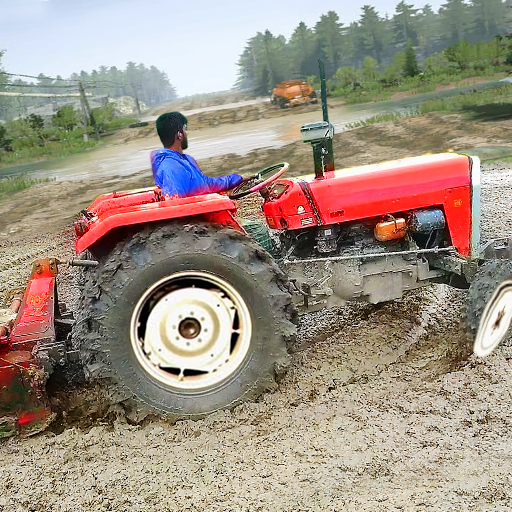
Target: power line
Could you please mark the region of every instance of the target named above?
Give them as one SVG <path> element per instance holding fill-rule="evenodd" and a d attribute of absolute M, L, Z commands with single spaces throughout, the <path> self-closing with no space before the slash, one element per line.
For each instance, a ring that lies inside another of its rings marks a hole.
<path fill-rule="evenodd" d="M 71 88 L 78 89 L 78 85 L 60 85 L 50 84 L 46 85 L 38 84 L 30 84 L 22 83 L 24 84 L 8 83 L 4 83 L 0 86 L 19 87 L 41 88 Z"/>
<path fill-rule="evenodd" d="M 0 74 L 3 74 L 9 76 L 17 76 L 27 78 L 37 79 L 39 80 L 45 78 L 43 79 L 48 79 L 56 81 L 60 80 L 61 81 L 73 81 L 61 78 L 55 78 L 44 76 L 38 76 L 40 77 L 22 74 L 17 74 L 0 71 Z"/>
<path fill-rule="evenodd" d="M 39 80 L 44 79 L 49 80 L 71 82 L 81 82 L 84 84 L 90 84 L 94 85 L 99 84 L 110 84 L 118 86 L 131 86 L 131 83 L 122 83 L 116 82 L 109 80 L 90 80 L 72 79 L 56 78 L 45 76 L 34 76 L 22 74 L 17 74 L 0 71 L 0 73 L 9 76 L 19 76 L 19 77 L 35 79 Z M 139 86 L 143 84 L 139 83 L 136 85 Z"/>
<path fill-rule="evenodd" d="M 71 97 L 80 97 L 80 93 L 64 93 L 60 94 L 52 93 L 32 93 L 10 92 L 0 91 L 0 96 L 15 97 L 44 97 L 48 98 Z"/>

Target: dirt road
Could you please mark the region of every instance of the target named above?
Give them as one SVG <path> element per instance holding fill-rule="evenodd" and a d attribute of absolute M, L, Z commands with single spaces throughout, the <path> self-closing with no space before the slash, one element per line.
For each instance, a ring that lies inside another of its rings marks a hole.
<path fill-rule="evenodd" d="M 80 426 L 58 423 L 52 430 L 32 438 L 8 440 L 0 445 L 0 510 L 5 511 L 223 511 L 477 511 L 512 510 L 512 346 L 502 346 L 484 362 L 473 358 L 460 367 L 451 358 L 451 347 L 459 342 L 459 313 L 464 294 L 439 285 L 389 304 L 352 306 L 304 316 L 292 358 L 292 368 L 276 390 L 230 412 L 220 412 L 199 421 L 182 421 L 172 425 L 156 420 L 140 426 L 130 426 L 122 418 Z M 28 263 L 38 255 L 49 253 L 62 257 L 73 252 L 68 226 L 75 212 L 106 187 L 103 180 L 84 183 L 49 183 L 15 194 L 0 206 L 0 297 L 25 282 Z M 426 116 L 416 121 L 410 120 L 369 127 L 337 136 L 335 146 L 336 161 L 351 165 L 436 150 L 507 143 L 512 124 L 491 127 L 465 126 L 455 117 Z M 487 165 L 482 172 L 483 237 L 512 236 L 512 169 L 503 165 Z M 287 159 L 302 173 L 309 162 L 310 148 L 299 143 L 281 149 L 258 152 L 246 157 L 219 157 L 202 163 L 217 174 L 232 166 L 244 170 Z M 73 304 L 77 293 L 73 275 L 66 272 L 59 278 L 64 299 Z M 148 171 L 128 180 L 112 182 L 125 188 L 151 183 Z"/>

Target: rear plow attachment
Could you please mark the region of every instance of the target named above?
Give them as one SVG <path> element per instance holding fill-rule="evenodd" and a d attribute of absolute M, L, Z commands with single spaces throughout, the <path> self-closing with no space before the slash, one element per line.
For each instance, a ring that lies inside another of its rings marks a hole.
<path fill-rule="evenodd" d="M 56 283 L 58 261 L 52 257 L 35 261 L 25 293 L 15 296 L 10 307 L 0 318 L 0 437 L 8 437 L 16 434 L 30 435 L 45 429 L 55 415 L 52 413 L 46 393 L 46 382 L 57 365 L 64 365 L 69 355 L 66 350 L 66 338 L 71 329 L 72 319 L 63 318 L 59 308 Z"/>

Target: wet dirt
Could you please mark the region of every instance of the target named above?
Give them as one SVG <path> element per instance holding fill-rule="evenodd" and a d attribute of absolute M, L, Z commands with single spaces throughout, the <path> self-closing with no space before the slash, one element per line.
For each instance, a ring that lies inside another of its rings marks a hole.
<path fill-rule="evenodd" d="M 60 422 L 51 430 L 28 439 L 11 439 L 0 444 L 0 510 L 5 511 L 256 511 L 470 511 L 511 510 L 512 489 L 512 346 L 503 346 L 487 359 L 457 363 L 453 355 L 461 337 L 459 322 L 464 292 L 437 285 L 388 304 L 347 306 L 304 316 L 292 352 L 292 367 L 275 391 L 266 393 L 257 401 L 195 421 L 180 421 L 173 425 L 157 419 L 138 426 L 129 425 L 123 418 L 73 425 Z M 75 214 L 106 188 L 105 179 L 47 183 L 12 195 L 0 205 L 0 298 L 25 283 L 31 260 L 42 255 L 71 256 L 73 247 L 70 224 Z M 456 116 L 431 115 L 352 130 L 335 136 L 336 167 L 363 164 L 433 151 L 509 144 L 512 122 L 469 124 Z M 485 164 L 482 173 L 483 238 L 512 235 L 512 169 L 507 165 Z M 239 169 L 246 173 L 276 161 L 289 160 L 292 175 L 312 170 L 310 147 L 296 142 L 283 148 L 257 151 L 247 156 L 225 155 L 198 162 L 213 175 Z M 74 271 L 64 268 L 59 279 L 62 300 L 74 305 L 78 292 Z M 149 169 L 129 178 L 111 178 L 107 188 L 129 188 L 152 184 Z"/>

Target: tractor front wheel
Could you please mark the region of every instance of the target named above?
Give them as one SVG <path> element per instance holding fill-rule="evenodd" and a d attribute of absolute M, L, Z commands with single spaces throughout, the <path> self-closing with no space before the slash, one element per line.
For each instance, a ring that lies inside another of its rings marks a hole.
<path fill-rule="evenodd" d="M 501 343 L 511 337 L 510 321 L 512 317 L 512 295 L 507 287 L 506 293 L 499 293 L 501 285 L 512 280 L 512 260 L 498 259 L 485 262 L 478 270 L 476 275 L 470 286 L 466 301 L 465 326 L 468 341 L 477 355 L 484 356 L 489 354 Z"/>
<path fill-rule="evenodd" d="M 83 317 L 77 322 L 74 337 L 79 348 L 86 376 L 93 381 L 102 381 L 111 403 L 121 403 L 132 420 L 139 421 L 151 413 L 176 417 L 198 417 L 255 398 L 275 383 L 275 377 L 287 366 L 286 342 L 295 332 L 293 307 L 285 276 L 266 253 L 248 238 L 232 230 L 205 226 L 175 226 L 143 230 L 127 240 L 120 242 L 85 287 L 82 308 Z"/>

